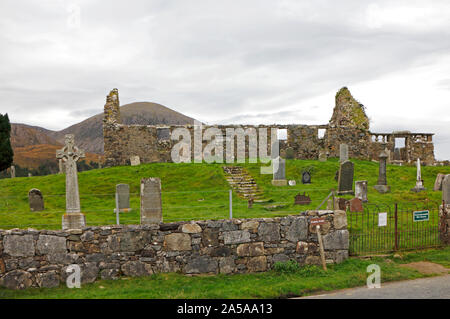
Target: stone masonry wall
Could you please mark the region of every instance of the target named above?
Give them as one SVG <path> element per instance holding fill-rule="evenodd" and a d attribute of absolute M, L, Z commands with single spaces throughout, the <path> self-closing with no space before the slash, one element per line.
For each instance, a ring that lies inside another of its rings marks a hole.
<path fill-rule="evenodd" d="M 261 272 L 271 269 L 276 262 L 295 260 L 300 264 L 320 264 L 318 241 L 315 227 L 310 225 L 311 218 L 320 217 L 326 218 L 326 223 L 321 226 L 327 263 L 338 263 L 348 258 L 349 238 L 346 213 L 342 211 L 310 211 L 299 215 L 267 219 L 249 219 L 215 220 L 165 224 L 89 227 L 82 230 L 61 231 L 39 230 L 0 230 L 0 285 L 12 289 L 22 289 L 30 287 L 56 287 L 67 279 L 66 270 L 70 264 L 78 264 L 81 269 L 81 283 L 90 283 L 100 279 L 116 279 L 120 276 L 146 276 L 154 273 L 169 272 L 180 272 L 186 274 L 204 274 Z"/>

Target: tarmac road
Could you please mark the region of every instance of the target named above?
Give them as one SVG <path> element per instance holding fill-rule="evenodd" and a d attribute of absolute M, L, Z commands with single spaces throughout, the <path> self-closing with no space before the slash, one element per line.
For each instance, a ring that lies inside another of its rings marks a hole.
<path fill-rule="evenodd" d="M 426 278 L 397 282 L 387 283 L 385 284 L 381 283 L 381 288 L 377 289 L 378 288 L 369 289 L 365 287 L 346 289 L 329 293 L 305 297 L 301 298 L 316 299 L 450 299 L 450 275 L 444 275 L 430 278 Z"/>

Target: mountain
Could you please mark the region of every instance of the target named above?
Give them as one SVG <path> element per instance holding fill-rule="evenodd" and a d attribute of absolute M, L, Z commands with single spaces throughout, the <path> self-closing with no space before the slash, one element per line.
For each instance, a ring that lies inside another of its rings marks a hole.
<path fill-rule="evenodd" d="M 53 131 L 37 126 L 31 126 L 24 124 L 11 123 L 11 141 L 15 154 L 14 163 L 24 167 L 36 168 L 41 164 L 47 161 L 56 161 L 55 154 L 56 149 L 61 148 L 64 143 L 64 136 L 67 134 L 75 134 L 75 144 L 81 149 L 85 150 L 87 156 L 86 163 L 93 159 L 96 163 L 103 153 L 103 113 L 99 113 L 81 122 L 60 131 Z M 157 103 L 145 102 L 136 102 L 120 106 L 122 124 L 159 125 L 175 125 L 194 124 L 194 119 Z"/>

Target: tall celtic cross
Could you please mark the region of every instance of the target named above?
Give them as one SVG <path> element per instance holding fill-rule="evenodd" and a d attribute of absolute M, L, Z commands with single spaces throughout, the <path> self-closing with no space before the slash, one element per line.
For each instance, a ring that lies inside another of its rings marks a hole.
<path fill-rule="evenodd" d="M 80 202 L 78 185 L 77 170 L 76 162 L 81 158 L 85 158 L 85 154 L 83 150 L 79 150 L 75 145 L 74 140 L 74 134 L 66 134 L 65 137 L 65 146 L 61 149 L 56 152 L 56 158 L 61 159 L 65 162 L 66 170 L 66 213 L 70 214 L 73 213 L 80 213 Z"/>

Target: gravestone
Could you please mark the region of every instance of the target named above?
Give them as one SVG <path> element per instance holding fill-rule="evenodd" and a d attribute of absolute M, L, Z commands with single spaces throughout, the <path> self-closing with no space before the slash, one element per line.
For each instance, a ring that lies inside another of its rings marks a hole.
<path fill-rule="evenodd" d="M 342 163 L 349 160 L 349 148 L 347 144 L 340 144 L 340 162 Z"/>
<path fill-rule="evenodd" d="M 349 161 L 344 161 L 346 162 L 341 163 L 339 172 L 338 185 L 338 195 L 349 194 L 354 194 L 353 189 L 354 168 L 354 164 L 353 163 Z"/>
<path fill-rule="evenodd" d="M 442 189 L 442 183 L 446 175 L 444 174 L 439 173 L 436 178 L 433 190 L 436 191 L 441 191 Z"/>
<path fill-rule="evenodd" d="M 294 159 L 295 157 L 295 153 L 293 148 L 287 148 L 285 152 L 286 159 Z"/>
<path fill-rule="evenodd" d="M 295 196 L 295 200 L 294 204 L 297 205 L 307 205 L 311 204 L 311 199 L 309 195 L 306 195 L 306 193 L 300 194 L 300 193 Z"/>
<path fill-rule="evenodd" d="M 63 174 L 63 164 L 62 159 L 60 159 L 58 160 L 59 174 Z"/>
<path fill-rule="evenodd" d="M 149 178 L 141 179 L 140 200 L 140 224 L 147 224 L 162 223 L 162 211 L 161 188 L 161 183 L 159 178 Z"/>
<path fill-rule="evenodd" d="M 417 174 L 416 183 L 415 187 L 410 190 L 417 193 L 425 190 L 427 189 L 423 186 L 423 182 L 421 174 L 421 163 L 420 159 L 421 158 L 417 159 Z"/>
<path fill-rule="evenodd" d="M 311 184 L 311 173 L 309 172 L 303 172 L 302 177 L 302 184 Z"/>
<path fill-rule="evenodd" d="M 324 150 L 320 150 L 319 153 L 319 154 L 318 158 L 320 162 L 326 162 L 328 157 L 327 154 L 328 153 Z"/>
<path fill-rule="evenodd" d="M 28 173 L 28 177 L 32 177 L 32 174 L 30 173 Z"/>
<path fill-rule="evenodd" d="M 44 210 L 44 203 L 43 196 L 40 190 L 34 188 L 29 191 L 28 195 L 30 211 L 40 211 Z"/>
<path fill-rule="evenodd" d="M 84 158 L 85 154 L 83 150 L 80 150 L 75 146 L 73 134 L 67 134 L 65 137 L 65 146 L 60 150 L 56 151 L 56 157 L 65 163 L 66 173 L 66 214 L 63 215 L 62 222 L 62 226 L 63 230 L 72 229 L 83 229 L 86 225 L 85 215 L 81 213 L 80 206 L 80 201 L 78 184 L 77 169 L 76 163 L 80 158 Z"/>
<path fill-rule="evenodd" d="M 285 186 L 287 185 L 287 181 L 285 175 L 285 160 L 279 157 L 276 158 L 272 160 L 272 164 L 273 176 L 272 185 L 277 186 Z"/>
<path fill-rule="evenodd" d="M 387 160 L 388 156 L 386 152 L 382 151 L 379 156 L 379 176 L 377 184 L 373 187 L 380 193 L 387 193 L 391 191 L 390 186 L 387 185 Z"/>
<path fill-rule="evenodd" d="M 443 195 L 442 193 L 442 198 L 446 205 L 450 205 L 450 173 L 448 176 L 447 174 L 443 181 L 442 185 L 442 189 Z"/>
<path fill-rule="evenodd" d="M 355 197 L 360 199 L 363 203 L 368 202 L 368 181 L 356 181 L 355 184 Z"/>
<path fill-rule="evenodd" d="M 248 200 L 248 209 L 251 209 L 253 206 L 254 200 L 255 199 L 251 198 L 249 199 Z"/>
<path fill-rule="evenodd" d="M 16 176 L 15 166 L 11 166 L 10 168 L 11 178 L 15 178 Z"/>
<path fill-rule="evenodd" d="M 131 166 L 136 166 L 140 165 L 140 157 L 138 156 L 131 156 L 130 158 L 130 162 Z"/>
<path fill-rule="evenodd" d="M 349 208 L 350 212 L 363 212 L 363 206 L 362 201 L 358 198 L 353 198 L 353 199 L 349 201 Z"/>
<path fill-rule="evenodd" d="M 289 186 L 296 186 L 296 181 L 294 180 L 289 180 L 288 183 Z"/>
<path fill-rule="evenodd" d="M 118 204 L 119 212 L 122 211 L 129 211 L 130 209 L 130 189 L 128 184 L 117 184 L 116 187 L 116 191 L 118 198 Z"/>

